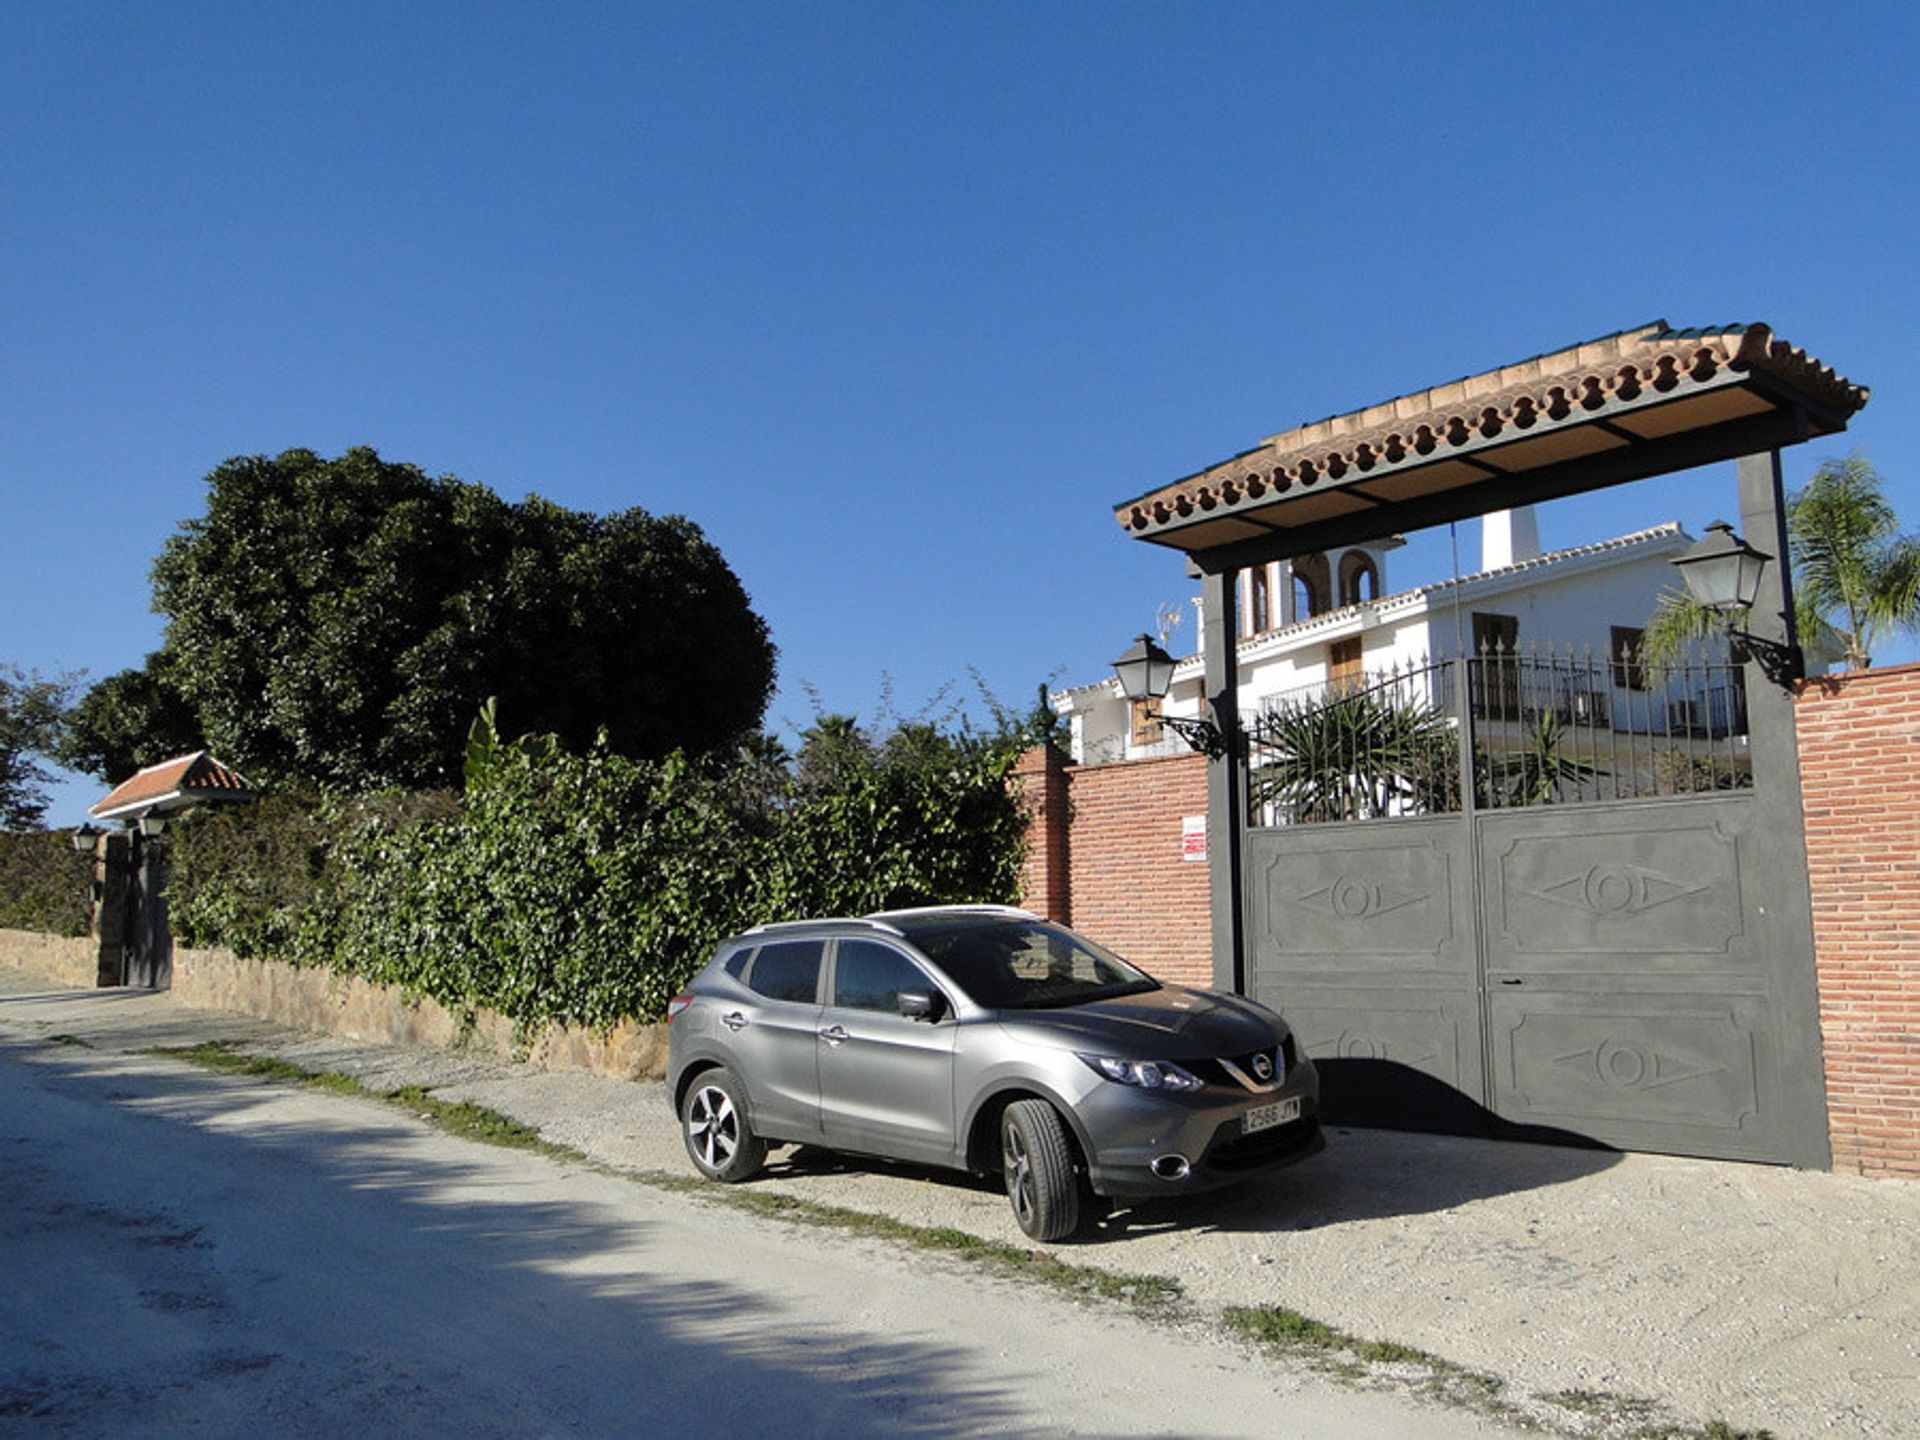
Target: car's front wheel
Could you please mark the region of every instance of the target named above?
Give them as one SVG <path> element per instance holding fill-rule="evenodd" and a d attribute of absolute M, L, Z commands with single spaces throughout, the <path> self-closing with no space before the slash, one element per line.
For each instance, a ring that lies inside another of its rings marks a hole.
<path fill-rule="evenodd" d="M 753 1133 L 743 1101 L 743 1088 L 730 1071 L 718 1067 L 701 1072 L 688 1089 L 681 1108 L 684 1140 L 693 1163 L 708 1178 L 729 1183 L 745 1180 L 762 1168 L 767 1152 L 767 1142 Z"/>
<path fill-rule="evenodd" d="M 1080 1216 L 1080 1193 L 1074 1166 L 1072 1142 L 1058 1113 L 1044 1100 L 1026 1099 L 1009 1103 L 1001 1119 L 1002 1160 L 1006 1188 L 1015 1217 L 1024 1233 L 1038 1241 L 1056 1241 L 1071 1235 L 1078 1227 Z"/>

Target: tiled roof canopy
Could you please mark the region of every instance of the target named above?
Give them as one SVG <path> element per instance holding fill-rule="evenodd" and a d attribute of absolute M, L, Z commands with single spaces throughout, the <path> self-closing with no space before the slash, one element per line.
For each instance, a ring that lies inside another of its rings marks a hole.
<path fill-rule="evenodd" d="M 1661 321 L 1277 434 L 1256 448 L 1117 507 L 1116 518 L 1133 537 L 1192 553 L 1215 552 L 1241 562 L 1292 555 L 1758 452 L 1844 429 L 1869 393 L 1759 324 L 1679 331 Z"/>
<path fill-rule="evenodd" d="M 201 803 L 252 800 L 254 792 L 243 778 L 202 750 L 142 769 L 90 808 L 89 814 L 99 820 L 135 818 L 149 814 L 167 814 Z"/>

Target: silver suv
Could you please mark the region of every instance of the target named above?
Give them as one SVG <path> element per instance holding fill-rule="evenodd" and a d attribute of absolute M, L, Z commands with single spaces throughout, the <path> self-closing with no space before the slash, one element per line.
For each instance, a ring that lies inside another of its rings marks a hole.
<path fill-rule="evenodd" d="M 1001 1172 L 1020 1228 L 1036 1240 L 1059 1240 L 1078 1229 L 1088 1196 L 1141 1198 L 1197 1191 L 1298 1161 L 1325 1148 L 1318 1120 L 1318 1077 L 1278 1014 L 1245 998 L 1162 984 L 1083 936 L 1023 911 L 971 905 L 762 926 L 722 943 L 713 960 L 669 1006 L 670 1092 L 695 1167 L 715 1181 L 740 1181 L 760 1170 L 770 1145 L 804 1143 L 985 1174 Z"/>

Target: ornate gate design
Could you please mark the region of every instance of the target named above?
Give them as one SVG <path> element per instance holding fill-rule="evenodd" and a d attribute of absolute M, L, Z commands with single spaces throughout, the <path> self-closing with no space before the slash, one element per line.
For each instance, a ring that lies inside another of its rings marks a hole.
<path fill-rule="evenodd" d="M 1490 654 L 1393 675 L 1353 694 L 1280 705 L 1249 721 L 1248 793 L 1254 810 L 1242 844 L 1249 990 L 1286 1011 L 1324 1075 L 1329 1118 L 1406 1127 L 1575 1137 L 1625 1148 L 1812 1164 L 1806 1115 L 1821 1099 L 1795 1014 L 1794 907 L 1769 902 L 1806 879 L 1777 865 L 1757 826 L 1739 668 L 1704 664 L 1661 674 L 1638 712 L 1627 709 L 1605 663 Z M 1355 737 L 1344 756 L 1325 742 L 1328 734 Z"/>

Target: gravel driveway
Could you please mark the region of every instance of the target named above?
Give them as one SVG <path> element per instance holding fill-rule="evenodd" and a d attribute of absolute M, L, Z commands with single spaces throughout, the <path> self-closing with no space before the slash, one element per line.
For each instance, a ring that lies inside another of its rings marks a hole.
<path fill-rule="evenodd" d="M 1504 1378 L 1510 1389 L 1538 1395 L 1598 1391 L 1659 1400 L 1674 1417 L 1773 1430 L 1777 1435 L 1920 1435 L 1920 1184 L 1705 1161 L 1345 1129 L 1331 1132 L 1328 1153 L 1245 1190 L 1120 1212 L 1089 1240 L 1057 1249 L 1073 1262 L 1176 1277 L 1196 1305 L 1280 1304 L 1358 1335 L 1397 1341 Z M 32 983 L 0 972 L 0 1028 L 43 1036 L 68 1035 L 104 1048 L 133 1049 L 225 1038 L 311 1069 L 345 1071 L 376 1091 L 416 1084 L 493 1108 L 611 1166 L 682 1173 L 689 1170 L 661 1085 L 530 1071 L 493 1062 L 300 1034 L 131 991 L 25 995 Z M 787 1149 L 756 1185 L 803 1198 L 1025 1245 L 1002 1195 L 962 1177 Z"/>

